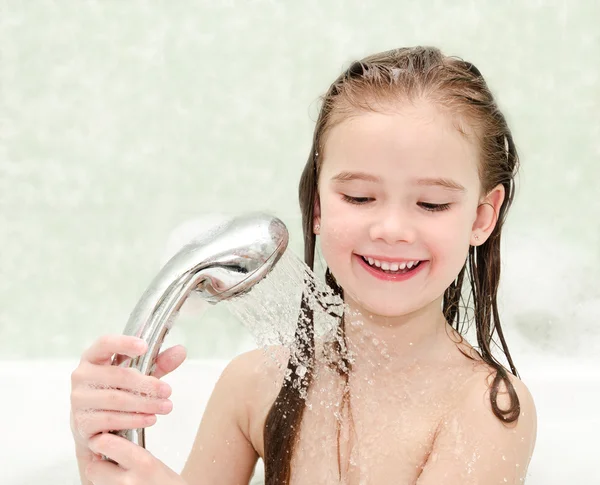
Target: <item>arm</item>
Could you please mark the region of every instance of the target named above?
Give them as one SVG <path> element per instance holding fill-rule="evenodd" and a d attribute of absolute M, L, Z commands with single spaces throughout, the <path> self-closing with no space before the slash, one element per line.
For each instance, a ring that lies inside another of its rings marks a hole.
<path fill-rule="evenodd" d="M 465 485 L 469 484 L 504 485 L 524 484 L 528 467 L 535 444 L 537 423 L 535 406 L 531 395 L 525 385 L 515 377 L 509 375 L 519 398 L 521 409 L 519 418 L 516 423 L 504 424 L 492 413 L 487 382 L 479 373 L 470 385 L 461 403 L 444 421 L 439 429 L 430 455 L 418 480 L 416 485 Z M 508 396 L 502 383 L 498 393 L 498 404 L 501 410 L 508 408 Z"/>
<path fill-rule="evenodd" d="M 253 392 L 253 373 L 256 350 L 237 357 L 225 369 L 215 387 L 205 410 L 190 454 L 180 476 L 190 485 L 231 485 L 248 484 L 251 477 L 258 458 L 258 454 L 251 443 L 249 435 L 249 408 L 247 404 Z"/>

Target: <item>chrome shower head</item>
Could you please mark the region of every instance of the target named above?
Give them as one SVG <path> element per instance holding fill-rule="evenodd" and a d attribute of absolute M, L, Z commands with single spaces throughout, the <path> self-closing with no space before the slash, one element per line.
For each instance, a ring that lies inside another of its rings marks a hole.
<path fill-rule="evenodd" d="M 212 304 L 247 293 L 268 274 L 286 250 L 289 238 L 288 231 L 282 221 L 266 214 L 254 213 L 229 220 L 194 238 L 168 261 L 148 287 L 131 314 L 123 334 L 142 338 L 148 345 L 148 351 L 143 355 L 133 359 L 117 354 L 113 360 L 113 365 L 136 368 L 142 373 L 147 375 L 151 373 L 160 348 L 179 310 L 192 292 L 196 293 L 203 299 Z M 144 428 L 113 432 L 145 447 Z"/>

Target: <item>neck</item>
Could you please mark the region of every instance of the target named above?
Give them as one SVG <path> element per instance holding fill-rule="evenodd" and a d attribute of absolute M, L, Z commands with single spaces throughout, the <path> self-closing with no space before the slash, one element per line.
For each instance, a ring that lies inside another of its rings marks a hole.
<path fill-rule="evenodd" d="M 399 316 L 389 317 L 371 313 L 351 302 L 347 302 L 348 308 L 346 315 L 345 331 L 348 348 L 353 355 L 353 368 L 356 372 L 377 370 L 377 372 L 388 370 L 393 372 L 400 368 L 404 369 L 412 365 L 425 365 L 445 361 L 449 356 L 451 347 L 447 344 L 451 343 L 448 335 L 452 329 L 445 321 L 441 309 L 441 298 L 414 313 Z"/>

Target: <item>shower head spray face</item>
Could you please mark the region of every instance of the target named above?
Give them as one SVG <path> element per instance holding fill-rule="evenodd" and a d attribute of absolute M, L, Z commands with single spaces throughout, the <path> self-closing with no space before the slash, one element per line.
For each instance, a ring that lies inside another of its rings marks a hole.
<path fill-rule="evenodd" d="M 286 228 L 280 220 L 263 216 L 251 216 L 230 221 L 192 242 L 182 249 L 181 259 L 188 259 L 185 248 L 189 247 L 193 258 L 197 259 L 196 248 L 201 247 L 206 256 L 202 265 L 197 274 L 199 283 L 194 291 L 200 292 L 203 298 L 213 304 L 247 293 L 270 272 L 287 248 L 289 235 Z"/>

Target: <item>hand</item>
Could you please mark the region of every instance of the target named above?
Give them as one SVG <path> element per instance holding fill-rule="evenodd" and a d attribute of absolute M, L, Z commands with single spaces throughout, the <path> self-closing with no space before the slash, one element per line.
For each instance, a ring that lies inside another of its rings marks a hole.
<path fill-rule="evenodd" d="M 108 433 L 104 433 L 89 439 L 89 447 L 95 454 L 104 455 L 118 463 L 119 465 L 106 461 L 102 461 L 99 457 L 87 465 L 85 472 L 86 476 L 94 485 L 185 485 L 183 478 L 155 457 L 146 449 L 122 437 Z"/>
<path fill-rule="evenodd" d="M 124 335 L 107 335 L 100 338 L 88 349 L 83 354 L 79 365 L 71 374 L 71 428 L 78 455 L 86 456 L 91 453 L 88 447 L 89 440 L 96 434 L 114 430 L 145 428 L 156 423 L 156 414 L 168 414 L 172 408 L 172 402 L 167 399 L 171 393 L 171 387 L 166 383 L 161 383 L 159 379 L 177 368 L 186 358 L 185 349 L 181 346 L 172 347 L 161 353 L 156 360 L 156 368 L 151 376 L 145 376 L 136 369 L 111 365 L 113 354 L 125 355 L 134 358 L 147 352 L 147 345 L 142 339 Z"/>

